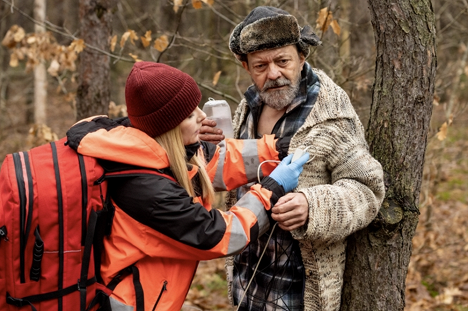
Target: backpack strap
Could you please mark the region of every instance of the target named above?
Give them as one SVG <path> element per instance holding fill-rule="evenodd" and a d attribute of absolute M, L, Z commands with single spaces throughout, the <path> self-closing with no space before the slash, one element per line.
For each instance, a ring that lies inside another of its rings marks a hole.
<path fill-rule="evenodd" d="M 76 155 L 78 155 L 78 159 L 81 176 L 82 199 L 82 232 L 81 243 L 83 247 L 85 245 L 87 228 L 86 221 L 87 214 L 88 194 L 88 189 L 87 180 L 86 169 L 84 160 L 83 155 L 79 154 Z"/>
<path fill-rule="evenodd" d="M 44 301 L 46 300 L 57 299 L 74 292 L 80 289 L 79 281 L 78 283 L 67 287 L 60 290 L 55 291 L 41 294 L 28 296 L 21 298 L 13 298 L 7 291 L 6 297 L 6 301 L 8 304 L 16 306 L 16 307 L 31 306 L 31 310 L 36 311 L 37 310 L 32 303 Z M 96 283 L 96 278 L 94 277 L 86 281 L 86 287 Z"/>
<path fill-rule="evenodd" d="M 58 281 L 58 289 L 59 291 L 63 289 L 64 262 L 64 232 L 63 209 L 63 199 L 61 181 L 56 144 L 53 142 L 51 142 L 52 155 L 55 174 L 56 184 L 58 211 L 59 238 L 59 250 L 58 254 L 59 258 Z M 61 295 L 58 299 L 58 311 L 63 311 L 63 301 Z"/>
<path fill-rule="evenodd" d="M 112 292 L 115 288 L 123 279 L 125 277 L 131 274 L 133 275 L 133 280 L 135 292 L 136 310 L 134 311 L 144 311 L 144 294 L 142 286 L 140 280 L 140 276 L 138 268 L 134 264 L 122 270 L 107 284 L 106 288 Z M 99 290 L 96 295 L 91 302 L 86 310 L 87 311 L 91 310 L 95 305 L 99 304 L 103 309 L 101 310 L 111 310 L 110 308 L 109 295 L 103 291 Z"/>
<path fill-rule="evenodd" d="M 33 210 L 33 189 L 32 176 L 29 161 L 29 156 L 27 152 L 22 152 L 20 153 L 14 153 L 13 158 L 17 183 L 19 195 L 20 211 L 20 282 L 25 284 L 25 263 L 24 261 L 27 238 L 29 234 L 32 220 Z M 26 185 L 28 185 L 28 189 L 26 189 Z M 28 217 L 26 220 L 26 212 Z M 28 208 L 26 210 L 26 203 Z"/>
<path fill-rule="evenodd" d="M 93 244 L 95 230 L 97 222 L 98 217 L 97 213 L 93 210 L 91 210 L 89 218 L 88 227 L 88 231 L 86 235 L 86 241 L 82 261 L 80 278 L 78 281 L 78 289 L 80 293 L 80 303 L 81 307 L 80 310 L 86 310 L 86 294 L 87 288 L 88 274 L 91 256 L 91 252 Z M 98 273 L 98 271 L 95 272 Z"/>

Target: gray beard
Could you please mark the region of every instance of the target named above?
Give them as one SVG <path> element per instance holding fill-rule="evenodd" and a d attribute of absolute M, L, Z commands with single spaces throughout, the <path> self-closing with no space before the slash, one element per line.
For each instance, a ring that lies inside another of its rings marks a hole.
<path fill-rule="evenodd" d="M 272 108 L 277 110 L 281 110 L 290 105 L 296 96 L 298 92 L 299 88 L 299 77 L 294 83 L 286 78 L 279 78 L 276 80 L 267 80 L 264 86 L 261 90 L 256 86 L 257 90 L 262 101 L 267 105 Z M 286 89 L 278 90 L 271 90 L 269 91 L 267 90 L 273 87 L 277 87 L 280 86 L 286 86 Z"/>

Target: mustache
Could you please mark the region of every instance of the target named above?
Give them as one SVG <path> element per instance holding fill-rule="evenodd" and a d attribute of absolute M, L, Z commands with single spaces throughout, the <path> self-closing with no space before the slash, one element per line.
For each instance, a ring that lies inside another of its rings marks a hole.
<path fill-rule="evenodd" d="M 268 79 L 265 83 L 261 91 L 265 91 L 271 88 L 284 86 L 289 85 L 287 86 L 291 85 L 291 81 L 289 79 L 282 77 L 275 80 L 272 80 Z"/>

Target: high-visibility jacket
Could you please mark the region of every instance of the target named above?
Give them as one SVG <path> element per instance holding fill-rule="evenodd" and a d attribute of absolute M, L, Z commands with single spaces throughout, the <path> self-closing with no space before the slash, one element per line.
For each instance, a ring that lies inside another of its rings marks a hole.
<path fill-rule="evenodd" d="M 110 236 L 105 239 L 101 271 L 103 280 L 107 284 L 128 267 L 132 267 L 134 273 L 122 276 L 122 280 L 115 288 L 110 298 L 112 310 L 126 311 L 137 310 L 137 301 L 144 304 L 144 310 L 180 310 L 190 286 L 199 261 L 222 257 L 238 253 L 249 243 L 269 228 L 269 209 L 285 191 L 273 179 L 266 177 L 252 188 L 229 212 L 223 212 L 203 203 L 200 197 L 193 198 L 175 180 L 170 178 L 169 162 L 165 150 L 153 139 L 137 129 L 125 125 L 125 121 L 116 121 L 101 116 L 87 119 L 74 125 L 67 133 L 70 146 L 76 146 L 78 153 L 99 158 L 103 166 L 109 171 L 123 165 L 156 170 L 162 174 L 137 174 L 133 177 L 109 179 L 108 189 L 115 211 Z M 277 141 L 272 134 L 257 140 L 241 140 L 227 139 L 218 145 L 202 142 L 201 147 L 207 163 L 207 171 L 216 190 L 229 190 L 257 179 L 259 164 L 266 160 L 278 160 Z M 259 170 L 261 177 L 268 175 L 278 163 L 266 162 Z M 195 189 L 199 189 L 197 182 L 197 167 L 193 165 L 187 167 Z"/>

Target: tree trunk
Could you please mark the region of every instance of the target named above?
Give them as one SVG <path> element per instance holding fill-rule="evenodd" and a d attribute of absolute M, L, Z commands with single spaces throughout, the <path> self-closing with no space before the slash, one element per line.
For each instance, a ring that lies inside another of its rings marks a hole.
<path fill-rule="evenodd" d="M 110 98 L 110 57 L 102 52 L 86 47 L 80 55 L 79 78 L 79 84 L 77 89 L 76 108 L 76 119 L 79 120 L 94 115 L 103 114 L 107 114 Z M 81 24 L 80 31 L 80 36 L 85 43 L 106 52 L 110 51 L 110 40 L 112 32 L 112 22 L 113 12 L 115 5 L 115 0 L 103 0 L 99 1 L 85 0 L 80 0 L 79 15 Z"/>
<path fill-rule="evenodd" d="M 47 105 L 47 74 L 44 62 L 39 62 L 34 69 L 34 123 L 39 124 L 47 124 L 47 115 L 46 111 Z M 34 17 L 37 21 L 44 22 L 46 14 L 46 0 L 34 0 Z M 35 33 L 44 33 L 46 28 L 42 25 L 35 24 Z"/>
<path fill-rule="evenodd" d="M 405 305 L 405 283 L 411 252 L 412 240 L 418 220 L 418 209 L 424 159 L 431 116 L 436 68 L 435 25 L 435 17 L 430 0 L 414 1 L 410 0 L 376 1 L 368 0 L 375 34 L 377 53 L 374 89 L 367 138 L 372 153 L 382 165 L 385 171 L 387 188 L 386 197 L 376 220 L 367 228 L 351 236 L 348 241 L 346 268 L 341 311 L 372 310 L 403 310 Z"/>

